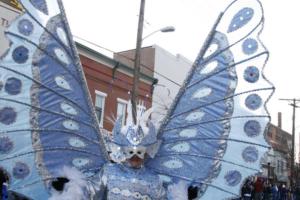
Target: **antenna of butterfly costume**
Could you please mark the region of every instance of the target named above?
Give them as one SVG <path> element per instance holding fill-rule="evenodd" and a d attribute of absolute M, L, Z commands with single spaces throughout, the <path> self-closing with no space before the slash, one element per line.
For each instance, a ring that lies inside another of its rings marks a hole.
<path fill-rule="evenodd" d="M 53 189 L 52 184 L 65 170 L 78 172 L 78 185 L 82 190 L 81 195 L 86 199 L 91 197 L 103 199 L 106 194 L 108 199 L 175 199 L 179 196 L 173 188 L 180 186 L 185 189 L 191 186 L 198 188 L 197 199 L 229 199 L 239 196 L 241 186 L 247 177 L 257 174 L 261 168 L 261 159 L 269 147 L 265 137 L 270 117 L 265 106 L 275 87 L 263 76 L 263 69 L 268 58 L 268 52 L 259 39 L 259 35 L 263 27 L 263 11 L 259 0 L 236 0 L 228 6 L 218 19 L 161 126 L 157 132 L 148 117 L 152 110 L 138 113 L 140 119 L 136 125 L 132 123 L 129 116 L 126 125 L 122 128 L 122 120 L 118 119 L 113 130 L 112 140 L 107 145 L 111 152 L 108 157 L 87 88 L 83 72 L 62 6 L 61 0 L 20 0 L 25 11 L 10 26 L 6 33 L 11 42 L 9 50 L 2 57 L 0 63 L 0 80 L 3 84 L 0 90 L 0 166 L 9 176 L 8 189 L 37 200 L 51 198 Z M 132 169 L 126 162 L 134 156 L 144 159 L 149 155 L 140 169 Z M 109 157 L 117 163 L 109 163 Z"/>

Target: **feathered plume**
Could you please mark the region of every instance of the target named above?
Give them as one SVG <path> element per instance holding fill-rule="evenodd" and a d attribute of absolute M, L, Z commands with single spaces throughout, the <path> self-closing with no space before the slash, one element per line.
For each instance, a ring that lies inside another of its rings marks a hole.
<path fill-rule="evenodd" d="M 139 126 L 142 128 L 142 129 L 145 135 L 147 135 L 149 131 L 149 129 L 147 126 L 147 122 L 150 116 L 153 111 L 153 108 L 151 108 L 145 111 L 145 107 L 144 102 L 142 102 L 140 101 L 137 107 L 137 124 L 135 124 L 133 123 L 132 110 L 132 105 L 130 100 L 129 99 L 127 106 L 127 114 L 126 125 L 122 127 L 121 133 L 126 134 L 129 126 L 135 129 L 136 132 Z"/>
<path fill-rule="evenodd" d="M 87 183 L 84 179 L 84 175 L 76 169 L 74 168 L 64 167 L 61 173 L 60 172 L 61 177 L 66 177 L 70 181 L 64 185 L 64 190 L 60 192 L 53 189 L 51 192 L 52 196 L 48 199 L 51 200 L 86 200 L 86 197 L 85 192 L 88 187 Z"/>
<path fill-rule="evenodd" d="M 147 122 L 154 109 L 153 107 L 147 110 L 142 114 L 138 120 L 138 123 L 143 130 L 143 131 L 146 135 L 147 133 L 148 135 L 149 129 L 147 125 Z"/>
<path fill-rule="evenodd" d="M 133 121 L 132 110 L 132 105 L 130 100 L 129 99 L 127 106 L 127 115 L 126 126 L 133 125 Z"/>
<path fill-rule="evenodd" d="M 187 187 L 187 186 L 186 182 L 182 181 L 178 182 L 177 184 L 173 184 L 168 186 L 168 199 L 177 200 L 188 200 Z"/>

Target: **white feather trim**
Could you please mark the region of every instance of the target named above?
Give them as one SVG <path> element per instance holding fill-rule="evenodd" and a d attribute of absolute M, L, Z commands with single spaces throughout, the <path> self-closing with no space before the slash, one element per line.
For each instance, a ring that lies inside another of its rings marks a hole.
<path fill-rule="evenodd" d="M 182 181 L 181 181 L 176 184 L 170 185 L 168 187 L 168 199 L 173 200 L 188 200 L 188 195 L 187 190 L 188 190 L 186 182 Z"/>
<path fill-rule="evenodd" d="M 64 185 L 64 189 L 62 192 L 56 191 L 54 188 L 51 192 L 51 196 L 52 195 L 49 199 L 50 200 L 86 200 L 87 198 L 85 192 L 88 187 L 88 186 L 87 182 L 83 179 L 85 178 L 83 174 L 81 172 L 74 168 L 64 167 L 61 173 L 59 173 L 59 176 L 68 178 L 69 182 Z"/>
<path fill-rule="evenodd" d="M 131 101 L 129 99 L 127 106 L 127 116 L 126 125 L 133 125 L 133 122 L 132 109 Z"/>

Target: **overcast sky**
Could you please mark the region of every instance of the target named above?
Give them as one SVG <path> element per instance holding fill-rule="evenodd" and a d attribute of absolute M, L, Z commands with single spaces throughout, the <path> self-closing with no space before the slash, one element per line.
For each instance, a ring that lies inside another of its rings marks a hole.
<path fill-rule="evenodd" d="M 265 14 L 265 27 L 261 37 L 262 40 L 270 52 L 270 57 L 265 72 L 266 77 L 273 83 L 277 89 L 273 97 L 268 105 L 269 111 L 272 116 L 272 122 L 277 126 L 277 112 L 283 112 L 283 129 L 289 132 L 292 130 L 292 107 L 288 106 L 288 102 L 284 102 L 277 100 L 280 98 L 300 98 L 300 78 L 299 73 L 300 64 L 298 64 L 299 56 L 300 34 L 299 21 L 300 17 L 299 6 L 299 0 L 288 0 L 282 1 L 266 0 L 262 0 Z M 176 31 L 172 33 L 157 33 L 148 38 L 143 42 L 143 46 L 156 44 L 175 55 L 178 53 L 193 61 L 198 53 L 202 44 L 220 12 L 232 1 L 230 0 L 146 0 L 145 15 L 144 36 L 162 27 L 171 25 L 176 27 Z M 121 51 L 135 48 L 138 17 L 140 0 L 63 0 L 71 28 L 74 35 L 86 39 L 113 51 Z M 296 133 L 300 132 L 300 108 L 297 112 L 298 117 L 296 121 Z M 299 144 L 299 138 L 297 133 L 296 144 Z"/>

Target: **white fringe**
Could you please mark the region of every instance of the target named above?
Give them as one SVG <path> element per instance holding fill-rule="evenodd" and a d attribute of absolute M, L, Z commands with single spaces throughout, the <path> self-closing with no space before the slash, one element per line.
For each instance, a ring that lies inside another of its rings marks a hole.
<path fill-rule="evenodd" d="M 65 177 L 69 179 L 69 182 L 64 185 L 64 190 L 61 192 L 59 192 L 54 189 L 50 192 L 52 196 L 48 199 L 51 200 L 87 200 L 87 198 L 84 192 L 85 189 L 89 187 L 88 186 L 87 182 L 83 179 L 85 178 L 83 174 L 81 172 L 74 168 L 64 167 L 61 173 L 58 174 L 62 177 Z"/>
<path fill-rule="evenodd" d="M 180 181 L 179 183 L 171 185 L 168 186 L 168 199 L 173 200 L 188 200 L 188 194 L 187 189 L 188 191 L 187 185 L 184 181 Z"/>

